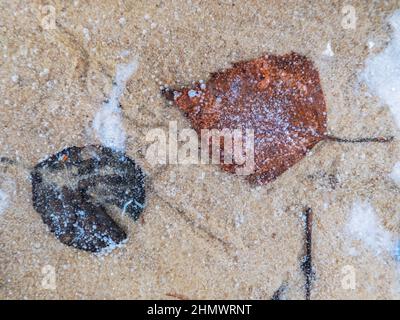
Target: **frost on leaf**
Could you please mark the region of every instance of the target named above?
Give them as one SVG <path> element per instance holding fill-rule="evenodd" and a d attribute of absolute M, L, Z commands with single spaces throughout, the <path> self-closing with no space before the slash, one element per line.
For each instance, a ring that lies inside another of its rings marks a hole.
<path fill-rule="evenodd" d="M 200 134 L 202 129 L 234 130 L 239 128 L 244 134 L 247 129 L 254 130 L 254 154 L 255 166 L 253 172 L 248 176 L 248 180 L 257 184 L 264 184 L 273 180 L 303 158 L 307 152 L 326 136 L 326 106 L 318 72 L 311 61 L 305 57 L 296 53 L 291 53 L 280 56 L 274 55 L 268 55 L 248 61 L 244 61 L 234 64 L 232 68 L 212 74 L 209 80 L 204 84 L 200 82 L 191 87 L 179 89 L 169 89 L 164 92 L 166 98 L 172 100 L 187 116 L 195 130 Z M 222 169 L 229 172 L 235 172 L 239 164 L 234 162 L 230 164 L 224 164 L 221 158 Z M 221 142 L 221 151 L 224 146 Z"/>
<path fill-rule="evenodd" d="M 140 167 L 122 153 L 113 151 L 109 148 L 94 146 L 86 147 L 71 147 L 63 150 L 36 165 L 31 173 L 32 183 L 33 205 L 36 211 L 40 213 L 43 221 L 62 243 L 87 251 L 97 252 L 112 248 L 123 242 L 126 238 L 125 232 L 108 214 L 109 207 L 113 205 L 136 220 L 144 208 L 145 197 L 144 182 L 144 175 Z"/>

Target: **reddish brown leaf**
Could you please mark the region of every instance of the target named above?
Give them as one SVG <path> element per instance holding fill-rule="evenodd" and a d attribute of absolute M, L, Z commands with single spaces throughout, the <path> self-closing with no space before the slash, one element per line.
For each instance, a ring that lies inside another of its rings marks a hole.
<path fill-rule="evenodd" d="M 326 107 L 318 73 L 309 59 L 296 53 L 281 55 L 266 55 L 259 58 L 234 64 L 232 68 L 211 75 L 210 79 L 204 84 L 198 83 L 191 87 L 167 91 L 165 96 L 174 101 L 177 106 L 185 112 L 195 130 L 200 134 L 200 129 L 243 129 L 253 129 L 255 134 L 255 170 L 247 179 L 258 184 L 265 184 L 277 177 L 304 157 L 309 150 L 326 137 Z M 231 164 L 220 164 L 224 170 L 230 172 L 234 172 L 238 166 L 235 162 Z"/>

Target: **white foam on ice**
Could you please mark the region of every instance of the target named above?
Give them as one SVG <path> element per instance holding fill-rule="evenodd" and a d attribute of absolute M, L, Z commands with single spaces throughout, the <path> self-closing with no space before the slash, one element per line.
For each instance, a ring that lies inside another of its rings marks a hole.
<path fill-rule="evenodd" d="M 394 165 L 394 166 L 389 176 L 399 187 L 400 185 L 400 161 Z"/>
<path fill-rule="evenodd" d="M 122 115 L 119 101 L 125 89 L 126 83 L 129 79 L 136 71 L 138 68 L 138 61 L 135 57 L 130 63 L 117 65 L 115 79 L 113 85 L 113 87 L 108 100 L 104 103 L 100 109 L 96 114 L 93 123 L 93 129 L 103 145 L 111 148 L 117 151 L 125 151 L 125 143 L 126 137 L 122 122 Z"/>
<path fill-rule="evenodd" d="M 322 54 L 327 57 L 333 57 L 334 55 L 334 53 L 331 46 L 331 42 L 328 42 L 326 48 L 323 52 Z"/>
<path fill-rule="evenodd" d="M 400 128 L 400 10 L 398 10 L 390 17 L 389 22 L 392 27 L 393 31 L 392 39 L 386 48 L 382 52 L 375 56 L 367 59 L 365 68 L 361 75 L 361 80 L 365 82 L 373 94 L 379 97 L 381 101 L 389 107 L 392 113 L 397 126 Z"/>
<path fill-rule="evenodd" d="M 346 234 L 353 240 L 360 241 L 363 246 L 377 255 L 384 253 L 395 254 L 396 246 L 396 242 L 394 236 L 384 228 L 381 221 L 375 212 L 374 208 L 366 201 L 355 201 L 353 205 L 345 227 Z"/>
<path fill-rule="evenodd" d="M 4 190 L 0 189 L 0 214 L 1 214 L 8 208 L 9 204 L 9 197 L 7 193 Z"/>

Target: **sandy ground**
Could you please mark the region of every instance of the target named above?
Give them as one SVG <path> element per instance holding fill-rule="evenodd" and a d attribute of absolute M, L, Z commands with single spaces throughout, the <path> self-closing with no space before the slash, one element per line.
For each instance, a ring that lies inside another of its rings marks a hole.
<path fill-rule="evenodd" d="M 315 274 L 311 295 L 311 299 L 384 298 L 400 298 L 399 264 L 389 252 L 377 254 L 346 236 L 345 225 L 353 203 L 358 199 L 371 203 L 387 231 L 398 236 L 400 231 L 399 215 L 400 190 L 388 176 L 395 162 L 400 160 L 399 140 L 389 144 L 340 144 L 329 142 L 320 143 L 311 154 L 272 183 L 262 187 L 252 187 L 238 177 L 221 172 L 218 167 L 205 165 L 152 167 L 143 157 L 146 148 L 145 133 L 152 128 L 168 128 L 168 122 L 176 120 L 181 128 L 189 127 L 189 123 L 175 107 L 168 106 L 160 94 L 160 84 L 185 84 L 202 79 L 235 61 L 253 58 L 267 52 L 279 54 L 295 51 L 306 55 L 314 61 L 319 71 L 328 106 L 328 126 L 331 133 L 346 137 L 400 135 L 389 111 L 359 83 L 358 76 L 367 57 L 382 50 L 390 39 L 390 29 L 385 19 L 400 6 L 398 1 L 352 1 L 357 19 L 355 29 L 343 28 L 342 1 L 316 1 L 312 3 L 296 1 L 111 1 L 1 1 L 0 20 L 0 156 L 12 160 L 0 163 L 0 186 L 7 196 L 7 205 L 0 215 L 0 299 L 40 298 L 57 299 L 152 298 L 167 299 L 176 294 L 192 299 L 219 298 L 269 299 L 277 288 L 286 283 L 285 298 L 304 299 L 304 278 L 300 266 L 304 246 L 302 212 L 306 205 L 314 210 L 313 259 Z M 129 81 L 122 100 L 123 120 L 127 136 L 127 154 L 142 165 L 152 181 L 142 221 L 125 223 L 129 237 L 127 244 L 102 257 L 64 246 L 49 232 L 32 206 L 29 169 L 40 160 L 66 147 L 97 142 L 90 129 L 94 116 L 109 92 L 117 64 L 126 62 L 134 56 L 139 58 L 139 69 Z M 55 25 L 47 24 L 46 3 L 54 7 Z M 345 284 L 349 270 L 354 274 L 355 286 L 351 288 Z M 334 55 L 323 55 L 329 41 Z M 376 44 L 371 48 L 367 45 L 370 40 Z"/>

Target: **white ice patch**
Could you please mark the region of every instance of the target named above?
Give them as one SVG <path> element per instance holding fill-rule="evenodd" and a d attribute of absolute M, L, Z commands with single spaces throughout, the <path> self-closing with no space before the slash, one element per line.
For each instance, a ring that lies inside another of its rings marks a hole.
<path fill-rule="evenodd" d="M 95 254 L 99 257 L 107 255 L 111 253 L 115 249 L 123 247 L 128 241 L 128 239 L 125 239 L 119 243 L 116 243 L 112 240 L 108 238 L 107 241 L 107 246 L 103 248 L 98 252 Z"/>
<path fill-rule="evenodd" d="M 370 40 L 369 42 L 368 40 L 368 48 L 371 49 L 375 46 L 375 45 L 374 41 Z"/>
<path fill-rule="evenodd" d="M 354 240 L 359 241 L 368 249 L 372 251 L 376 255 L 384 253 L 394 254 L 396 245 L 395 240 L 393 235 L 383 227 L 379 218 L 376 214 L 374 208 L 367 202 L 356 201 L 353 204 L 350 215 L 346 224 L 345 229 L 346 234 Z"/>
<path fill-rule="evenodd" d="M 122 123 L 122 115 L 119 103 L 121 97 L 125 89 L 126 83 L 131 76 L 135 73 L 138 67 L 138 60 L 134 59 L 130 63 L 126 64 L 117 65 L 115 78 L 112 90 L 109 97 L 109 100 L 105 102 L 95 116 L 93 123 L 93 129 L 103 145 L 111 148 L 117 151 L 124 151 L 125 147 L 125 132 Z"/>
<path fill-rule="evenodd" d="M 85 28 L 83 28 L 83 31 L 82 29 L 85 39 L 87 42 L 91 40 L 90 33 L 89 29 Z"/>
<path fill-rule="evenodd" d="M 396 163 L 393 168 L 392 171 L 389 176 L 399 187 L 400 185 L 400 161 Z"/>
<path fill-rule="evenodd" d="M 0 189 L 0 214 L 1 214 L 8 208 L 9 204 L 9 198 L 8 194 L 4 191 Z"/>
<path fill-rule="evenodd" d="M 329 57 L 333 57 L 334 55 L 334 53 L 331 47 L 331 43 L 329 42 L 328 41 L 326 48 L 323 52 L 322 54 L 325 56 Z"/>
<path fill-rule="evenodd" d="M 393 115 L 396 124 L 400 127 L 400 10 L 398 10 L 390 17 L 389 21 L 393 29 L 393 34 L 392 39 L 388 46 L 379 54 L 374 57 L 367 59 L 365 69 L 361 75 L 361 80 L 367 84 L 372 93 L 378 96 L 382 102 L 388 105 Z"/>
<path fill-rule="evenodd" d="M 244 223 L 245 219 L 245 217 L 243 213 L 241 212 L 239 213 L 237 213 L 235 217 L 235 227 L 238 228 Z"/>
<path fill-rule="evenodd" d="M 119 24 L 122 26 L 124 26 L 126 24 L 126 20 L 125 17 L 121 17 L 119 20 Z"/>

